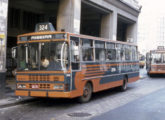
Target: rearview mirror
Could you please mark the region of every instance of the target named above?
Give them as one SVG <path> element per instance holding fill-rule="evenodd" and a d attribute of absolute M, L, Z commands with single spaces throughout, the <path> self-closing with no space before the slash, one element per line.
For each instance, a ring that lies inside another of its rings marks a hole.
<path fill-rule="evenodd" d="M 13 47 L 11 51 L 12 53 L 12 58 L 16 59 L 17 57 L 17 47 Z"/>

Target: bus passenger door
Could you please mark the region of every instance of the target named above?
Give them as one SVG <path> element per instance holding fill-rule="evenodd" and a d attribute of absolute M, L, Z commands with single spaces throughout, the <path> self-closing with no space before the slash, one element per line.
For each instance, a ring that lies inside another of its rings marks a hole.
<path fill-rule="evenodd" d="M 80 70 L 80 47 L 79 44 L 80 46 L 79 42 L 79 38 L 75 37 L 71 37 L 71 64 L 72 70 Z"/>

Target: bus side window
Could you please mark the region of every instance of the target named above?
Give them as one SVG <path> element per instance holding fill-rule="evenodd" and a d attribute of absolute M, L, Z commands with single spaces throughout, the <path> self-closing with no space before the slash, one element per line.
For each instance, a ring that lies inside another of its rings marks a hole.
<path fill-rule="evenodd" d="M 83 61 L 94 61 L 94 55 L 93 52 L 94 54 L 93 49 L 93 40 L 87 39 L 82 38 L 81 41 L 82 39 L 82 55 Z"/>
<path fill-rule="evenodd" d="M 96 57 L 96 61 L 105 61 L 105 42 L 99 41 L 95 41 L 95 49 Z"/>
<path fill-rule="evenodd" d="M 132 60 L 132 52 L 130 48 L 130 46 L 126 46 L 125 51 L 125 60 Z"/>
<path fill-rule="evenodd" d="M 117 61 L 121 61 L 121 44 L 116 44 L 116 59 Z"/>
<path fill-rule="evenodd" d="M 113 43 L 107 43 L 106 56 L 106 61 L 115 61 L 116 59 L 116 53 L 115 44 Z"/>
<path fill-rule="evenodd" d="M 71 42 L 71 58 L 72 70 L 79 70 L 80 68 L 80 49 L 79 38 L 77 37 L 72 37 L 70 38 Z"/>
<path fill-rule="evenodd" d="M 123 44 L 121 47 L 120 56 L 122 61 L 125 61 L 126 60 L 125 49 L 124 51 L 125 46 Z"/>
<path fill-rule="evenodd" d="M 137 60 L 136 57 L 136 47 L 134 46 L 132 46 L 132 59 L 133 61 Z"/>

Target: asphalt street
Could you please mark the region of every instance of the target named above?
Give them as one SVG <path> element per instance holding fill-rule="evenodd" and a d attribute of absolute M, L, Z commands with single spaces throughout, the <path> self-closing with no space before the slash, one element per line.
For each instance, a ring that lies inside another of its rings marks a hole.
<path fill-rule="evenodd" d="M 127 104 L 121 107 L 117 108 L 99 116 L 97 116 L 91 119 L 92 120 L 165 120 L 165 89 L 161 89 L 161 90 L 155 92 L 144 97 Z"/>
<path fill-rule="evenodd" d="M 128 88 L 126 92 L 121 92 L 117 89 L 112 89 L 100 92 L 93 94 L 92 99 L 90 102 L 82 104 L 78 103 L 76 99 L 55 99 L 39 98 L 29 103 L 5 108 L 0 108 L 0 120 L 91 120 L 147 120 L 164 120 L 165 116 L 165 105 L 164 107 L 165 99 L 165 76 L 151 78 L 146 75 L 145 69 L 141 69 L 140 72 L 141 79 L 134 83 L 128 84 Z"/>

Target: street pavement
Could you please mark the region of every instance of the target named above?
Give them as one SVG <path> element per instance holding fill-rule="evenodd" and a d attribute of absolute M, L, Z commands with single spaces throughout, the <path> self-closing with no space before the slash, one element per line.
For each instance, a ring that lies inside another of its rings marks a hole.
<path fill-rule="evenodd" d="M 146 75 L 145 69 L 140 70 L 140 75 L 141 79 L 134 83 L 128 84 L 128 90 L 120 93 L 118 89 L 112 89 L 100 92 L 94 94 L 91 101 L 87 103 L 81 104 L 77 102 L 77 99 L 49 99 L 45 98 L 39 99 L 34 99 L 32 98 L 30 102 L 25 103 L 14 106 L 15 105 L 0 108 L 0 120 L 57 120 L 91 120 L 89 119 L 96 120 L 126 120 L 162 120 L 164 116 L 163 115 L 164 108 L 163 106 L 164 102 L 165 84 L 164 76 L 151 78 Z M 3 100 L 0 100 L 0 104 L 1 102 Z"/>
<path fill-rule="evenodd" d="M 91 119 L 92 120 L 165 120 L 165 88 L 162 89 L 157 91 L 144 97 L 129 103 L 121 107 L 115 109 L 99 116 L 97 116 Z"/>
<path fill-rule="evenodd" d="M 11 78 L 7 78 L 6 83 L 5 96 L 3 96 L 3 99 L 0 99 L 0 109 L 4 108 L 18 105 L 23 104 L 25 104 L 36 100 L 35 98 L 29 97 L 25 97 L 15 96 L 15 93 L 14 93 L 16 85 L 16 82 L 14 77 L 9 77 Z"/>

